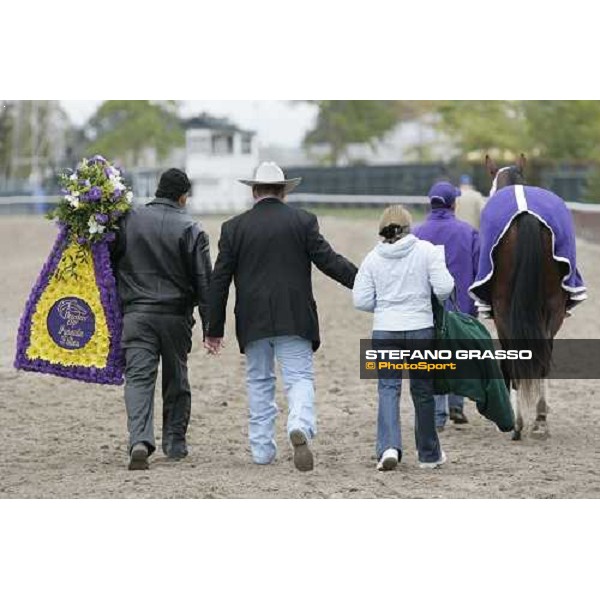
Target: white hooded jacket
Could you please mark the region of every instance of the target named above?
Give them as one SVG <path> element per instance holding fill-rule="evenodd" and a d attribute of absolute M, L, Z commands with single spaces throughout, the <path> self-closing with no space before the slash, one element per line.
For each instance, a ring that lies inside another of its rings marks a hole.
<path fill-rule="evenodd" d="M 374 312 L 373 330 L 398 331 L 407 331 L 433 327 L 433 317 L 431 305 L 431 291 L 443 302 L 450 294 L 454 286 L 454 281 L 446 266 L 443 246 L 435 246 L 410 234 L 392 244 L 381 242 L 367 255 L 360 267 L 353 288 L 353 301 L 356 308 L 363 311 Z"/>

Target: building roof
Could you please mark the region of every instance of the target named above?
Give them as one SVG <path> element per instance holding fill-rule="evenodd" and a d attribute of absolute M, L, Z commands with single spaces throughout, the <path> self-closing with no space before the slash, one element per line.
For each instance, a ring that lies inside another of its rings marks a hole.
<path fill-rule="evenodd" d="M 204 112 L 199 115 L 182 121 L 182 123 L 185 129 L 207 129 L 226 132 L 237 132 L 255 135 L 256 132 L 248 130 L 243 130 L 226 118 L 215 117 Z"/>

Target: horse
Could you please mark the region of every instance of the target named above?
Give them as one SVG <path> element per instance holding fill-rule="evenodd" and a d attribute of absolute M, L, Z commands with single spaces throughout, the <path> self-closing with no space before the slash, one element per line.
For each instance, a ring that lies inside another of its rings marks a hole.
<path fill-rule="evenodd" d="M 535 403 L 535 420 L 530 432 L 531 437 L 544 440 L 550 435 L 547 421 L 548 409 L 548 389 L 546 377 L 549 371 L 552 357 L 553 340 L 561 327 L 567 313 L 568 295 L 561 284 L 569 268 L 554 259 L 552 231 L 530 212 L 521 212 L 513 220 L 493 252 L 494 273 L 490 281 L 490 295 L 493 318 L 501 345 L 505 349 L 515 348 L 520 343 L 533 350 L 533 360 L 502 361 L 501 365 L 507 385 L 511 391 L 511 400 L 515 414 L 515 427 L 512 440 L 521 440 L 524 427 L 524 417 Z M 499 169 L 490 157 L 486 156 L 485 165 L 493 180 L 490 197 L 505 186 L 524 185 L 525 156 L 521 154 L 515 165 Z"/>

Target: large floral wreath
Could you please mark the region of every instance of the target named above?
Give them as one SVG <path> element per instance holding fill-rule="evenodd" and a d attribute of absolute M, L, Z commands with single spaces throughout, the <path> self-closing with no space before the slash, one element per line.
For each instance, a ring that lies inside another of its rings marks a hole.
<path fill-rule="evenodd" d="M 21 319 L 17 342 L 16 368 L 98 383 L 121 384 L 123 380 L 123 362 L 120 342 L 122 322 L 115 280 L 111 265 L 109 244 L 115 239 L 119 221 L 131 207 L 133 194 L 124 182 L 120 171 L 99 155 L 82 160 L 75 171 L 68 171 L 60 176 L 62 199 L 47 216 L 56 220 L 60 231 L 54 246 L 32 290 Z"/>

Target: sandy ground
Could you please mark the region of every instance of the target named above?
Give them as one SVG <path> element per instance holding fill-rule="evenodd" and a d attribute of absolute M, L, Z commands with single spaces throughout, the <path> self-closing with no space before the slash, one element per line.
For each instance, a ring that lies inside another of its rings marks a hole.
<path fill-rule="evenodd" d="M 417 468 L 414 448 L 412 403 L 404 391 L 401 401 L 405 460 L 395 473 L 377 473 L 374 467 L 376 384 L 358 377 L 358 340 L 369 335 L 371 318 L 353 309 L 349 292 L 317 272 L 314 277 L 324 343 L 315 356 L 317 398 L 318 434 L 314 444 L 316 470 L 303 474 L 294 469 L 285 436 L 286 401 L 278 384 L 278 400 L 281 412 L 276 429 L 280 456 L 274 466 L 253 466 L 247 445 L 247 416 L 243 360 L 234 341 L 231 309 L 227 329 L 228 344 L 221 357 L 207 357 L 196 334 L 190 365 L 193 405 L 189 432 L 190 456 L 181 462 L 169 462 L 157 451 L 147 472 L 129 472 L 126 468 L 126 418 L 121 388 L 90 385 L 49 376 L 14 371 L 12 364 L 18 319 L 31 287 L 49 251 L 56 232 L 52 224 L 38 217 L 5 217 L 0 220 L 1 294 L 0 307 L 0 497 L 22 498 L 123 497 L 181 497 L 185 498 L 256 497 L 305 498 L 422 497 L 469 498 L 540 497 L 545 498 L 600 497 L 600 477 L 597 466 L 600 459 L 600 400 L 596 381 L 562 380 L 550 382 L 550 439 L 544 442 L 529 439 L 517 444 L 478 415 L 473 404 L 467 403 L 468 426 L 449 426 L 440 438 L 450 461 L 440 469 L 427 473 Z M 600 285 L 600 246 L 579 242 L 579 264 L 592 297 L 566 322 L 560 337 L 600 337 L 599 289 Z M 375 241 L 375 222 L 362 218 L 341 218 L 321 217 L 322 230 L 337 250 L 358 263 Z M 214 261 L 221 219 L 204 220 L 211 237 Z M 160 447 L 160 421 L 155 424 Z M 157 397 L 157 416 L 162 401 Z"/>

